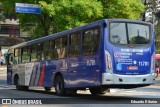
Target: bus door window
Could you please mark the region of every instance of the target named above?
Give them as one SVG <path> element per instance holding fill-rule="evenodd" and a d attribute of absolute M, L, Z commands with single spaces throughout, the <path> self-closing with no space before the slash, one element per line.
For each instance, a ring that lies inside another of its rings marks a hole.
<path fill-rule="evenodd" d="M 75 34 L 71 34 L 69 37 L 69 57 L 73 57 L 81 55 L 80 54 L 80 33 L 73 33 Z"/>
<path fill-rule="evenodd" d="M 13 64 L 14 60 L 13 62 L 14 58 L 14 49 L 10 49 L 8 52 L 8 56 L 9 62 L 8 60 L 9 64 Z"/>
<path fill-rule="evenodd" d="M 83 39 L 83 45 L 82 43 L 83 49 L 83 55 L 91 55 L 96 53 L 99 45 L 100 39 L 100 30 L 98 29 L 92 29 L 94 30 L 89 30 L 84 32 L 82 39 Z"/>

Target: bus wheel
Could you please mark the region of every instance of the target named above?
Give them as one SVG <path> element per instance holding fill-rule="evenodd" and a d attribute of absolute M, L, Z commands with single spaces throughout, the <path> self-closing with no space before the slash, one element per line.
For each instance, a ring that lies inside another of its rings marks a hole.
<path fill-rule="evenodd" d="M 48 92 L 52 91 L 51 90 L 51 87 L 45 87 L 45 91 Z"/>
<path fill-rule="evenodd" d="M 14 79 L 14 83 L 16 87 L 17 90 L 24 91 L 26 91 L 30 88 L 27 86 L 20 86 L 19 83 L 19 79 L 17 75 Z"/>
<path fill-rule="evenodd" d="M 101 94 L 105 94 L 106 92 L 110 92 L 110 89 L 108 88 L 91 88 L 89 89 L 91 94 L 94 95 Z"/>
<path fill-rule="evenodd" d="M 14 85 L 15 85 L 17 90 L 19 90 L 19 77 L 16 75 L 14 78 Z"/>
<path fill-rule="evenodd" d="M 55 90 L 57 95 L 61 96 L 65 94 L 64 81 L 62 76 L 61 75 L 57 75 L 59 76 L 56 76 L 55 83 Z"/>

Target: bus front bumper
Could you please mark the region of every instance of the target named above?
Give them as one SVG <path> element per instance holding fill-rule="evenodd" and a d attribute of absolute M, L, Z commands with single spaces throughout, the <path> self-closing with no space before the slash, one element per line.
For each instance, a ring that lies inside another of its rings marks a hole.
<path fill-rule="evenodd" d="M 156 73 L 149 74 L 143 75 L 123 75 L 115 74 L 107 73 L 103 73 L 102 76 L 102 85 L 126 85 L 124 84 L 128 85 L 127 84 L 134 85 L 143 84 L 141 85 L 146 84 L 154 84 L 156 76 Z"/>

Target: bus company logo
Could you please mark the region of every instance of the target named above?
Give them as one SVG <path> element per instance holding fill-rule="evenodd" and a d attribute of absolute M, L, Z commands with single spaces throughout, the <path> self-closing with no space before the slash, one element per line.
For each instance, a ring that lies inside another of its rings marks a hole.
<path fill-rule="evenodd" d="M 11 99 L 2 99 L 2 104 L 11 104 Z"/>
<path fill-rule="evenodd" d="M 114 55 L 116 58 L 120 56 L 120 53 L 119 52 L 115 52 Z"/>

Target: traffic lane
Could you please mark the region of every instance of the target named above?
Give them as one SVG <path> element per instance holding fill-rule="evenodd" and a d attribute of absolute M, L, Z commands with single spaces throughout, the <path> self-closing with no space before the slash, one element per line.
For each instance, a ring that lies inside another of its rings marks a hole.
<path fill-rule="evenodd" d="M 53 100 L 55 104 L 48 105 L 28 106 L 27 104 L 27 107 L 57 107 L 57 106 L 62 107 L 92 107 L 102 107 L 106 106 L 115 107 L 139 107 L 137 106 L 146 107 L 159 107 L 160 104 L 127 104 L 131 102 L 130 101 L 135 99 L 139 101 L 139 100 L 143 100 L 143 98 L 149 98 L 151 101 L 153 97 L 154 98 L 160 98 L 158 97 L 154 97 L 157 96 L 159 92 L 157 93 L 152 93 L 156 90 L 153 90 L 153 92 L 146 91 L 148 90 L 152 90 L 154 88 L 158 88 L 153 86 L 156 86 L 154 85 L 152 86 L 139 88 L 135 89 L 126 89 L 128 90 L 122 89 L 111 89 L 111 93 L 107 93 L 106 95 L 102 96 L 97 96 L 94 99 L 92 95 L 90 95 L 89 91 L 79 91 L 77 95 L 73 96 L 65 96 L 61 97 L 57 96 L 53 88 L 52 92 L 45 92 L 43 88 L 32 88 L 28 91 L 19 91 L 14 88 L 16 87 L 13 87 L 9 89 L 1 89 L 0 92 L 0 98 L 53 98 L 48 100 L 52 101 L 50 102 L 53 103 Z M 25 105 L 20 105 L 20 107 L 26 107 Z M 11 105 L 12 107 L 15 105 Z M 17 106 L 18 105 L 14 106 L 17 107 Z M 139 89 L 138 91 L 136 90 Z M 63 103 L 65 104 L 62 104 Z"/>
<path fill-rule="evenodd" d="M 4 85 L 6 84 L 5 81 L 6 80 L 0 80 L 0 83 L 5 83 L 5 84 L 0 84 L 0 98 L 58 98 L 60 97 L 56 95 L 54 88 L 53 88 L 52 92 L 48 92 L 44 91 L 44 88 L 35 87 L 31 87 L 29 91 L 20 91 L 16 90 L 14 85 Z M 158 77 L 156 84 L 145 87 L 130 89 L 111 89 L 111 91 L 110 93 L 106 93 L 104 96 L 108 97 L 111 96 L 124 97 L 124 96 L 136 98 L 160 98 L 160 85 L 159 79 Z M 78 91 L 78 94 L 74 96 L 69 96 L 72 97 L 86 97 L 90 96 L 92 97 L 89 91 L 89 90 L 85 91 Z M 8 94 L 7 96 L 4 94 Z"/>
<path fill-rule="evenodd" d="M 118 95 L 118 93 L 113 93 L 116 95 L 111 95 L 97 96 L 93 96 L 89 94 L 79 94 L 71 96 L 55 96 L 57 95 L 53 92 L 48 93 L 43 91 L 35 91 L 37 92 L 29 91 L 19 91 L 13 90 L 9 91 L 5 90 L 0 90 L 4 92 L 0 94 L 0 96 L 3 98 L 13 98 L 11 99 L 18 98 L 20 100 L 25 100 L 25 98 L 33 100 L 39 99 L 42 100 L 42 104 L 133 104 L 131 103 L 137 104 L 137 102 L 141 104 L 147 103 L 144 101 L 150 101 L 149 104 L 157 104 L 156 100 L 160 101 L 159 99 L 148 98 L 143 96 L 141 97 L 136 96 L 132 96 Z M 139 102 L 139 101 L 143 101 L 144 102 Z M 151 101 L 155 101 L 156 102 L 151 102 Z M 158 102 L 159 103 L 160 105 L 160 102 Z"/>
<path fill-rule="evenodd" d="M 56 95 L 54 88 L 53 89 L 51 92 L 47 92 L 43 89 L 45 88 L 35 87 L 31 87 L 29 91 L 20 91 L 16 90 L 14 85 L 4 85 L 0 84 L 0 98 L 55 98 L 60 97 Z M 160 98 L 160 85 L 159 87 L 160 83 L 158 81 L 156 84 L 144 87 L 131 89 L 111 89 L 111 92 L 104 95 L 102 95 L 107 97 L 111 96 L 124 97 L 124 96 L 136 98 Z M 69 96 L 72 97 L 86 97 L 90 96 L 92 97 L 89 91 L 90 90 L 85 90 L 87 91 L 78 91 L 78 94 L 74 96 Z M 0 83 L 4 83 L 6 81 L 2 80 L 1 79 Z M 9 96 L 4 95 L 7 94 L 8 92 Z"/>
<path fill-rule="evenodd" d="M 145 100 L 141 98 L 137 98 L 130 96 L 129 97 L 125 96 L 98 96 L 92 97 L 94 96 L 90 95 L 79 94 L 75 96 L 71 96 L 61 97 L 57 96 L 56 98 L 52 98 L 48 99 L 53 103 L 51 104 L 44 105 L 46 104 L 40 105 L 10 105 L 6 107 L 8 107 L 12 106 L 13 107 L 19 107 L 17 106 L 24 107 L 107 107 L 105 106 L 114 107 L 139 107 L 137 106 L 144 107 L 159 107 L 159 104 L 133 104 L 132 105 L 131 100 L 141 101 L 139 100 Z M 40 95 L 43 94 L 40 90 L 35 92 L 37 93 L 37 98 L 41 98 Z M 31 99 L 35 98 L 36 94 L 31 92 L 26 92 L 30 95 L 32 95 Z M 56 94 L 51 92 L 50 93 L 44 92 L 44 96 L 45 94 L 54 96 Z M 22 94 L 21 91 L 19 91 L 21 95 Z M 24 94 L 26 94 L 25 90 L 24 92 L 23 90 Z M 21 97 L 19 95 L 19 94 L 17 96 Z M 15 91 L 14 89 L 13 91 Z M 43 97 L 42 98 L 43 100 Z"/>
<path fill-rule="evenodd" d="M 31 88 L 30 90 L 26 91 L 20 91 L 16 90 L 14 86 L 13 87 L 9 87 L 5 89 L 0 89 L 0 93 L 0 98 L 4 98 L 4 95 L 6 99 L 7 98 L 68 98 L 73 97 L 71 98 L 76 98 L 80 97 L 78 98 L 85 97 L 90 98 L 94 97 L 90 94 L 89 90 L 83 91 L 78 91 L 76 95 L 70 96 L 72 95 L 64 96 L 57 96 L 54 89 L 50 92 L 46 92 L 43 88 Z M 117 97 L 126 98 L 160 98 L 160 92 L 159 94 L 160 87 L 157 89 L 156 87 L 155 89 L 146 87 L 147 88 L 142 87 L 144 88 L 128 89 L 111 89 L 111 92 L 109 93 L 104 94 L 106 95 L 97 96 L 95 97 L 104 98 L 113 97 L 113 98 Z M 6 94 L 7 94 L 9 95 L 6 96 Z M 3 94 L 3 97 L 1 97 L 2 96 Z M 154 87 L 153 85 L 152 87 Z M 156 90 L 158 91 L 155 91 Z"/>
<path fill-rule="evenodd" d="M 155 84 L 160 86 L 160 74 L 155 80 Z"/>
<path fill-rule="evenodd" d="M 160 75 L 156 78 L 155 83 L 155 84 L 148 86 L 144 87 L 136 88 L 137 91 L 150 92 L 150 93 L 155 92 L 157 92 L 157 96 L 158 94 L 160 97 Z"/>

